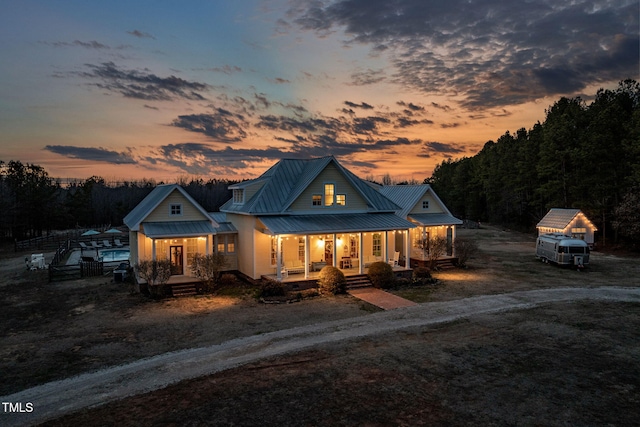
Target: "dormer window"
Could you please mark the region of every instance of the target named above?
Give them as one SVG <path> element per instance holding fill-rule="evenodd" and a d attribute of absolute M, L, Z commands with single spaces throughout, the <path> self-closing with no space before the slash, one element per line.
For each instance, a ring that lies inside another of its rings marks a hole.
<path fill-rule="evenodd" d="M 344 194 L 339 194 L 337 195 L 336 196 L 336 205 L 341 206 L 346 206 L 346 195 Z"/>
<path fill-rule="evenodd" d="M 171 204 L 170 207 L 170 212 L 169 212 L 171 216 L 181 216 L 182 214 L 182 204 Z"/>
<path fill-rule="evenodd" d="M 244 190 L 242 189 L 234 189 L 233 192 L 233 203 L 236 204 L 243 204 L 244 202 Z"/>
<path fill-rule="evenodd" d="M 423 202 L 422 200 L 422 209 L 424 210 L 428 210 L 429 208 L 429 202 L 428 200 L 424 200 Z"/>

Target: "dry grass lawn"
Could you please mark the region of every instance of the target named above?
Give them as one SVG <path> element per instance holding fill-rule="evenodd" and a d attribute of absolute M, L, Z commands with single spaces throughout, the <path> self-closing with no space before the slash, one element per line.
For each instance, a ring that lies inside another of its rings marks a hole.
<path fill-rule="evenodd" d="M 478 316 L 446 325 L 405 330 L 372 338 L 350 341 L 263 361 L 64 417 L 50 425 L 165 425 L 471 425 L 633 425 L 640 414 L 640 304 L 579 302 L 552 304 L 524 311 Z M 104 279 L 48 284 L 44 273 L 24 271 L 23 257 L 7 256 L 0 262 L 0 317 L 3 327 L 0 336 L 0 396 L 52 380 L 169 351 L 223 342 L 234 338 L 324 321 L 367 315 L 376 309 L 351 297 L 316 298 L 292 304 L 262 305 L 250 295 L 189 298 L 156 302 L 129 293 L 127 287 Z M 397 294 L 418 302 L 452 300 L 470 296 L 555 287 L 640 286 L 639 258 L 594 253 L 587 272 L 578 272 L 541 263 L 533 257 L 534 239 L 530 236 L 489 227 L 478 230 L 460 230 L 460 235 L 477 239 L 480 249 L 466 269 L 435 273 L 440 282 L 435 286 L 395 290 Z"/>

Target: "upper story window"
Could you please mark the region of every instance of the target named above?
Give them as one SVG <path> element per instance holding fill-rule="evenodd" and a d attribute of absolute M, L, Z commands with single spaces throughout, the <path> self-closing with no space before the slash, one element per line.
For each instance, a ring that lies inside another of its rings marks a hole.
<path fill-rule="evenodd" d="M 312 205 L 315 206 L 321 206 L 322 204 L 322 195 L 320 194 L 314 194 L 312 197 Z"/>
<path fill-rule="evenodd" d="M 324 206 L 331 206 L 334 204 L 335 188 L 335 184 L 325 184 L 324 187 Z"/>
<path fill-rule="evenodd" d="M 423 202 L 422 200 L 422 209 L 426 210 L 429 209 L 429 202 L 428 200 L 424 200 Z"/>
<path fill-rule="evenodd" d="M 170 207 L 170 215 L 173 216 L 178 216 L 182 215 L 182 204 L 171 204 Z"/>
<path fill-rule="evenodd" d="M 336 205 L 341 206 L 346 206 L 346 195 L 344 194 L 339 194 L 337 195 L 336 196 Z"/>
<path fill-rule="evenodd" d="M 244 190 L 242 189 L 234 189 L 233 192 L 233 203 L 236 204 L 243 204 L 244 202 Z"/>

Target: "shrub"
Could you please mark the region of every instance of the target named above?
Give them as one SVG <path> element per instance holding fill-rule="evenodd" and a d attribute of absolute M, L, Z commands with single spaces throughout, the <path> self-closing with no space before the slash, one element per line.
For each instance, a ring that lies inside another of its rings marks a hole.
<path fill-rule="evenodd" d="M 428 268 L 422 267 L 418 267 L 413 270 L 412 281 L 413 285 L 417 285 L 417 286 L 435 283 L 435 279 L 433 279 L 430 272 Z"/>
<path fill-rule="evenodd" d="M 238 281 L 235 275 L 230 273 L 226 273 L 221 275 L 219 282 L 220 286 L 225 287 L 232 287 L 237 285 Z"/>
<path fill-rule="evenodd" d="M 171 262 L 166 259 L 162 260 L 141 260 L 135 267 L 138 276 L 146 281 L 149 292 L 151 296 L 157 298 L 165 296 L 167 293 L 167 287 L 165 286 L 171 275 Z"/>
<path fill-rule="evenodd" d="M 346 279 L 342 271 L 335 267 L 331 266 L 324 266 L 319 274 L 318 287 L 319 294 L 338 294 L 346 292 Z"/>
<path fill-rule="evenodd" d="M 428 268 L 422 267 L 418 267 L 413 270 L 413 278 L 416 280 L 431 279 L 432 276 Z"/>
<path fill-rule="evenodd" d="M 429 240 L 429 247 L 427 257 L 429 261 L 429 265 L 431 269 L 435 269 L 438 259 L 442 257 L 447 251 L 447 239 L 439 236 L 436 236 Z"/>
<path fill-rule="evenodd" d="M 193 258 L 191 266 L 191 270 L 194 275 L 203 282 L 204 290 L 211 292 L 217 288 L 219 284 L 221 271 L 226 265 L 226 259 L 224 255 L 219 253 L 204 255 L 196 253 Z"/>
<path fill-rule="evenodd" d="M 272 279 L 263 279 L 261 283 L 260 293 L 260 297 L 283 296 L 286 294 L 285 288 L 282 282 Z"/>
<path fill-rule="evenodd" d="M 456 238 L 454 242 L 454 248 L 455 254 L 458 259 L 458 265 L 462 267 L 466 267 L 466 264 L 470 257 L 477 252 L 478 248 L 476 241 L 464 238 Z"/>
<path fill-rule="evenodd" d="M 387 288 L 393 286 L 394 281 L 395 277 L 394 278 L 393 268 L 387 263 L 380 261 L 371 264 L 368 270 L 368 276 L 372 283 L 374 287 L 379 288 Z"/>

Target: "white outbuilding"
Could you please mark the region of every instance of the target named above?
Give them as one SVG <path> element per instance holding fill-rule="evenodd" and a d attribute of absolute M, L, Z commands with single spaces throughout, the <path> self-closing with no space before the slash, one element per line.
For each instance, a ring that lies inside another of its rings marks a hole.
<path fill-rule="evenodd" d="M 574 238 L 583 240 L 591 247 L 593 247 L 594 241 L 594 235 L 597 228 L 586 216 L 580 209 L 574 209 L 552 208 L 542 219 L 537 225 L 538 235 L 553 233 L 561 233 Z"/>

